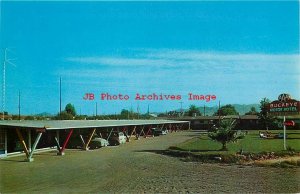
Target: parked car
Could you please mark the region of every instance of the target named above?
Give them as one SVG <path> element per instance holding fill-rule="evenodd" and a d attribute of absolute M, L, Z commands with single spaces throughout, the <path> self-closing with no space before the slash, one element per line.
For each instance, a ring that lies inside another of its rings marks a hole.
<path fill-rule="evenodd" d="M 284 138 L 284 134 L 282 133 L 277 133 L 279 134 L 275 135 L 275 138 L 282 139 Z M 287 135 L 286 133 L 286 137 L 287 139 Z"/>
<path fill-rule="evenodd" d="M 167 135 L 168 131 L 169 130 L 164 129 L 162 131 L 161 129 L 160 135 Z"/>
<path fill-rule="evenodd" d="M 118 145 L 126 143 L 126 139 L 127 141 L 126 137 L 123 132 L 116 132 L 114 133 L 113 133 L 111 137 L 109 139 L 109 141 L 108 139 L 110 145 Z"/>
<path fill-rule="evenodd" d="M 154 136 L 165 135 L 168 133 L 168 130 L 164 129 L 154 128 L 152 128 L 152 133 Z"/>
<path fill-rule="evenodd" d="M 95 149 L 108 146 L 109 144 L 109 143 L 106 139 L 100 138 L 93 138 L 95 139 L 91 140 L 90 145 L 89 144 L 90 149 Z"/>

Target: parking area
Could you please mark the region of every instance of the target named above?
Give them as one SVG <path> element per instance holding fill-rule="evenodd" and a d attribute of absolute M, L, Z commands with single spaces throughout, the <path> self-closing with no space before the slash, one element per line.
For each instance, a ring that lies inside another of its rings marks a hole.
<path fill-rule="evenodd" d="M 35 157 L 36 159 L 34 163 L 23 162 L 24 156 L 18 157 L 8 158 L 0 160 L 1 179 L 0 180 L 0 189 L 1 193 L 15 192 L 34 192 L 38 193 L 45 192 L 63 193 L 68 192 L 93 193 L 98 192 L 201 192 L 300 192 L 300 182 L 299 180 L 300 172 L 298 168 L 292 169 L 269 168 L 255 167 L 245 167 L 234 165 L 204 164 L 192 162 L 184 162 L 177 158 L 166 156 L 158 153 L 160 150 L 164 150 L 171 146 L 185 141 L 198 135 L 197 131 L 182 131 L 162 136 L 134 140 L 129 143 L 123 144 L 119 146 L 107 147 L 89 151 L 73 150 L 66 150 L 66 156 L 57 156 L 51 152 L 37 153 Z"/>

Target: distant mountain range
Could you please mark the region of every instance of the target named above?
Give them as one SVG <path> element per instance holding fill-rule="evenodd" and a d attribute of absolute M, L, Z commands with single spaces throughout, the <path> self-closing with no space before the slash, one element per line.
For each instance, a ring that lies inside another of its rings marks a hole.
<path fill-rule="evenodd" d="M 238 111 L 240 115 L 243 115 L 251 110 L 251 107 L 254 107 L 257 112 L 260 112 L 260 104 L 248 104 L 250 105 L 241 104 L 243 105 L 239 104 L 233 104 L 233 105 L 237 111 L 237 113 Z"/>
<path fill-rule="evenodd" d="M 40 113 L 33 116 L 36 116 L 48 117 L 55 116 L 53 114 L 46 112 L 42 112 L 44 113 Z"/>
<path fill-rule="evenodd" d="M 240 114 L 238 115 L 243 115 L 251 110 L 251 107 L 255 107 L 256 111 L 259 112 L 260 112 L 260 104 L 231 104 L 235 107 L 236 111 Z M 218 107 L 218 106 L 213 106 L 215 107 L 205 107 L 205 115 L 213 115 L 216 111 L 217 113 Z M 204 107 L 202 106 L 203 107 L 199 107 L 200 111 L 203 116 L 204 112 Z M 179 112 L 181 110 L 179 109 L 177 110 L 175 110 Z M 184 111 L 186 111 L 189 109 L 184 109 Z"/>
<path fill-rule="evenodd" d="M 243 115 L 251 110 L 251 107 L 255 107 L 256 111 L 259 112 L 260 110 L 260 104 L 232 104 L 235 108 L 239 115 Z M 215 107 L 205 107 L 205 114 L 208 115 L 213 115 L 218 110 L 218 106 L 213 106 Z M 48 117 L 53 116 L 55 115 L 45 112 L 37 114 L 34 116 L 39 116 Z M 203 106 L 201 107 L 197 107 L 199 108 L 202 115 L 204 114 L 204 108 Z M 180 112 L 180 109 L 175 110 L 178 112 Z M 184 109 L 184 111 L 187 111 L 189 109 Z M 155 114 L 160 114 L 157 112 L 155 112 Z"/>

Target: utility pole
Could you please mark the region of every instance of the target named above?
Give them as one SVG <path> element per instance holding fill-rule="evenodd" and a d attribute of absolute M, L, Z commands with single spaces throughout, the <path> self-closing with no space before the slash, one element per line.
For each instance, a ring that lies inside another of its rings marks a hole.
<path fill-rule="evenodd" d="M 61 84 L 62 80 L 60 76 L 60 107 L 59 118 L 61 119 L 62 105 L 62 95 Z"/>
<path fill-rule="evenodd" d="M 98 116 L 97 113 L 97 101 L 96 103 L 96 108 L 95 106 L 96 114 L 96 118 Z"/>
<path fill-rule="evenodd" d="M 3 88 L 2 101 L 2 118 L 4 121 L 5 115 L 4 111 L 5 113 L 5 88 L 6 90 L 5 85 L 5 81 L 6 81 L 5 77 L 6 73 L 5 74 L 6 68 L 5 70 L 6 66 L 6 59 L 7 61 L 6 57 L 7 59 L 6 55 L 7 56 L 6 52 L 7 50 L 5 49 L 4 59 L 3 68 L 3 86 L 2 90 Z"/>
<path fill-rule="evenodd" d="M 184 102 L 180 101 L 179 103 L 181 104 L 181 109 L 180 107 L 181 116 L 183 112 L 182 103 Z"/>
<path fill-rule="evenodd" d="M 8 59 L 7 56 L 7 52 L 10 50 L 7 48 L 5 48 L 4 53 L 3 71 L 3 77 L 2 94 L 2 120 L 4 120 L 5 116 L 5 103 L 6 97 L 5 99 L 6 87 L 6 63 L 7 63 L 13 66 L 17 66 L 10 61 L 15 60 L 13 59 Z"/>
<path fill-rule="evenodd" d="M 137 106 L 137 119 L 139 119 L 139 115 L 140 111 L 139 104 Z"/>
<path fill-rule="evenodd" d="M 130 113 L 130 117 L 131 115 L 132 119 L 134 119 L 133 112 L 133 108 L 131 103 Z"/>
<path fill-rule="evenodd" d="M 149 116 L 150 112 L 150 108 L 148 103 L 147 115 Z"/>
<path fill-rule="evenodd" d="M 206 106 L 204 104 L 204 116 L 206 116 Z"/>
<path fill-rule="evenodd" d="M 150 119 L 150 108 L 149 103 L 147 109 L 147 114 L 146 119 Z"/>
<path fill-rule="evenodd" d="M 21 105 L 20 100 L 21 96 L 20 93 L 20 89 L 19 92 L 19 101 L 17 102 L 19 102 L 18 106 L 19 120 L 21 120 L 21 110 L 20 112 L 21 108 Z"/>
<path fill-rule="evenodd" d="M 286 150 L 286 127 L 285 123 L 286 119 L 286 116 L 284 116 L 283 119 L 283 123 L 284 135 L 283 140 L 284 138 L 284 150 Z"/>
<path fill-rule="evenodd" d="M 219 121 L 219 127 L 220 125 L 220 100 L 219 103 L 219 107 L 218 111 Z"/>

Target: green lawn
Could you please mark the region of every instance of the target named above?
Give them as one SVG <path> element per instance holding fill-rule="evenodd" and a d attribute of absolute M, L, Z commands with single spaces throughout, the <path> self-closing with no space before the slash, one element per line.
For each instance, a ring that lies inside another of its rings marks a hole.
<path fill-rule="evenodd" d="M 227 145 L 228 149 L 227 153 L 235 153 L 243 149 L 244 152 L 254 153 L 267 152 L 279 152 L 283 150 L 283 139 L 263 139 L 259 137 L 259 131 L 249 131 L 245 138 L 237 141 L 238 142 L 232 142 Z M 222 146 L 220 143 L 213 141 L 208 138 L 207 134 L 202 134 L 198 137 L 170 148 L 181 150 L 195 152 L 205 153 L 209 154 L 218 153 Z M 287 147 L 289 147 L 296 151 L 300 151 L 300 130 L 287 130 Z M 283 131 L 270 131 L 273 135 L 277 134 Z"/>

